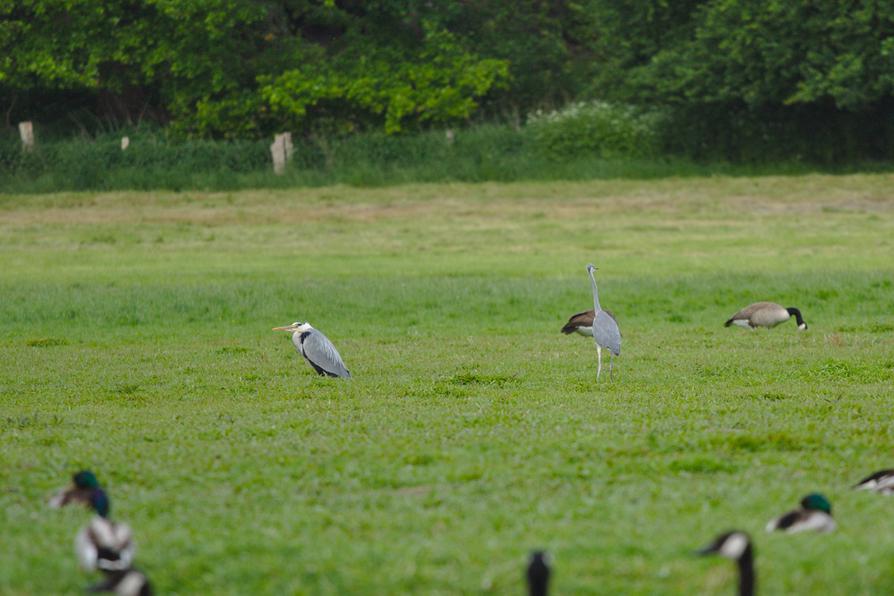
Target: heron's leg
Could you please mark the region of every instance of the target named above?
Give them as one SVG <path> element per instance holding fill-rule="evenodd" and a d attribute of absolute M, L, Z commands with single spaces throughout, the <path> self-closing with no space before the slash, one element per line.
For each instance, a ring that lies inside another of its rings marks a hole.
<path fill-rule="evenodd" d="M 610 381 L 613 381 L 613 373 L 612 375 L 613 367 L 613 354 L 610 350 Z"/>
<path fill-rule="evenodd" d="M 601 348 L 598 344 L 596 345 L 598 361 L 597 374 L 597 380 L 598 382 L 601 372 L 602 361 L 601 358 Z"/>

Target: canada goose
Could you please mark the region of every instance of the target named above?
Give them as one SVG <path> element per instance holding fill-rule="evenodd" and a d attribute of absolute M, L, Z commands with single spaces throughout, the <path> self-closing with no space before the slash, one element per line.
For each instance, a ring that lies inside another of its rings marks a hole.
<path fill-rule="evenodd" d="M 592 327 L 595 316 L 595 310 L 590 310 L 577 313 L 571 316 L 561 330 L 562 334 L 568 334 L 577 333 L 586 336 L 592 337 L 593 333 Z"/>
<path fill-rule="evenodd" d="M 298 351 L 319 375 L 333 377 L 350 378 L 351 376 L 340 355 L 330 340 L 321 332 L 306 322 L 296 322 L 291 325 L 273 328 L 273 331 L 286 331 L 292 333 L 292 342 Z"/>
<path fill-rule="evenodd" d="M 598 359 L 597 376 L 597 382 L 601 373 L 602 359 L 601 352 L 604 347 L 609 350 L 610 358 L 610 379 L 612 378 L 613 356 L 620 356 L 621 342 L 621 337 L 618 324 L 613 316 L 601 308 L 594 273 L 597 269 L 594 265 L 588 264 L 586 268 L 591 280 L 594 304 L 594 317 L 592 325 L 592 333 L 596 347 Z"/>
<path fill-rule="evenodd" d="M 561 330 L 562 333 L 568 335 L 568 334 L 577 333 L 584 336 L 592 337 L 593 333 L 592 328 L 595 312 L 592 308 L 591 310 L 580 312 L 571 316 Z M 615 317 L 610 310 L 604 308 L 604 312 L 609 314 L 613 318 Z"/>
<path fill-rule="evenodd" d="M 526 574 L 529 596 L 547 596 L 548 592 L 548 587 L 551 571 L 549 564 L 548 555 L 543 551 L 533 551 L 530 556 Z"/>
<path fill-rule="evenodd" d="M 894 494 L 894 469 L 884 469 L 876 472 L 866 477 L 852 487 L 859 490 L 870 490 L 881 494 L 890 495 Z"/>
<path fill-rule="evenodd" d="M 787 308 L 772 302 L 758 302 L 750 305 L 737 312 L 724 323 L 726 327 L 735 325 L 752 329 L 759 327 L 771 328 L 790 319 L 794 315 L 799 330 L 804 330 L 808 328 L 799 309 L 792 307 Z"/>
<path fill-rule="evenodd" d="M 837 524 L 833 518 L 831 504 L 824 496 L 818 493 L 811 493 L 803 498 L 800 502 L 800 508 L 786 513 L 781 516 L 770 521 L 766 526 L 766 532 L 778 531 L 789 533 L 796 533 L 806 531 L 831 532 L 837 528 Z"/>
<path fill-rule="evenodd" d="M 743 596 L 752 596 L 755 592 L 754 553 L 749 534 L 739 531 L 730 531 L 717 536 L 712 543 L 696 552 L 700 555 L 708 555 L 715 554 L 736 561 L 739 572 L 739 578 L 738 595 Z"/>

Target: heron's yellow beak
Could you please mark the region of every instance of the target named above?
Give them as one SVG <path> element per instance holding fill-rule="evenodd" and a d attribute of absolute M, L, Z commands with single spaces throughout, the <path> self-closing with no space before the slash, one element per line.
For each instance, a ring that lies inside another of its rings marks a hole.
<path fill-rule="evenodd" d="M 288 326 L 278 327 L 272 328 L 272 331 L 290 331 L 295 329 L 294 325 L 290 325 Z"/>

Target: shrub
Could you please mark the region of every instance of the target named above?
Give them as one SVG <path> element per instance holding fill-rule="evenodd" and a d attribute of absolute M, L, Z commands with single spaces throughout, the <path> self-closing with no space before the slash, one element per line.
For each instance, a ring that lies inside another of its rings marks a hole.
<path fill-rule="evenodd" d="M 573 103 L 560 110 L 545 113 L 540 111 L 529 116 L 526 129 L 534 146 L 546 156 L 552 159 L 561 160 L 583 156 L 590 156 L 608 159 L 653 157 L 659 153 L 659 129 L 662 119 L 659 111 L 643 111 L 632 106 L 599 101 Z"/>

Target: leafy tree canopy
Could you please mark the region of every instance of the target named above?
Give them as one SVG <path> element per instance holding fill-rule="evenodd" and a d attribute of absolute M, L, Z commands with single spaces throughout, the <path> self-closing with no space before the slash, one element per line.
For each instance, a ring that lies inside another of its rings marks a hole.
<path fill-rule="evenodd" d="M 781 0 L 553 0 L 493 2 L 478 0 L 41 0 L 0 0 L 0 111 L 10 123 L 18 118 L 77 120 L 79 112 L 130 123 L 145 117 L 171 126 L 171 130 L 191 136 L 252 137 L 283 129 L 325 133 L 378 129 L 390 134 L 461 123 L 482 114 L 521 119 L 536 108 L 561 106 L 577 99 L 603 99 L 692 110 L 711 105 L 716 115 L 728 107 L 740 110 L 772 110 L 783 118 L 803 106 L 872 115 L 891 102 L 894 85 L 894 4 L 875 0 L 791 2 Z"/>

